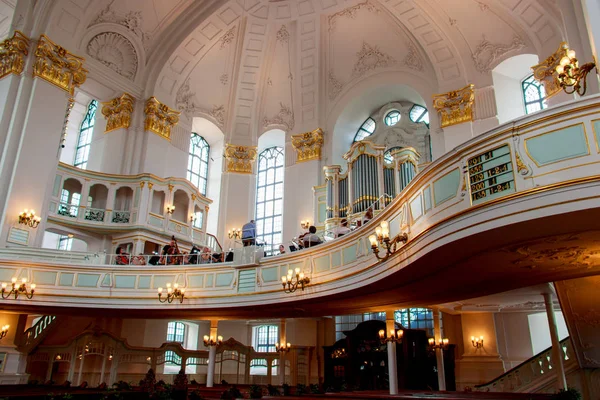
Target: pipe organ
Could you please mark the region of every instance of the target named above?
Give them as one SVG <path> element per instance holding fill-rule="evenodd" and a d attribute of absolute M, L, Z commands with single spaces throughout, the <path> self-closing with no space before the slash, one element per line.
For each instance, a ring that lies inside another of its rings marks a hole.
<path fill-rule="evenodd" d="M 353 144 L 348 152 L 343 156 L 347 163 L 347 172 L 342 174 L 340 165 L 324 166 L 326 201 L 326 227 L 337 225 L 340 218 L 359 217 L 370 207 L 375 211 L 383 208 L 410 183 L 418 171 L 417 166 L 420 156 L 413 147 L 395 148 L 390 152 L 391 162 L 384 159 L 385 146 L 376 145 L 369 141 L 360 141 Z"/>

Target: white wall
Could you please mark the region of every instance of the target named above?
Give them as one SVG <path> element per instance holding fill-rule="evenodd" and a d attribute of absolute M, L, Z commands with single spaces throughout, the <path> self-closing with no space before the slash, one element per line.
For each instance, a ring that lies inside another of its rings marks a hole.
<path fill-rule="evenodd" d="M 545 312 L 528 315 L 529 327 L 529 333 L 531 338 L 532 350 L 533 354 L 537 354 L 552 346 L 547 316 Z M 570 335 L 569 334 L 562 312 L 555 312 L 559 341 Z"/>

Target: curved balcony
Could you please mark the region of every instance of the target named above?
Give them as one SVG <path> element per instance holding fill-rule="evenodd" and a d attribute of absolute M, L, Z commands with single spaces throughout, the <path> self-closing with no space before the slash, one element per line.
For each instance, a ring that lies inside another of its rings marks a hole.
<path fill-rule="evenodd" d="M 596 221 L 600 215 L 599 137 L 600 133 L 600 97 L 594 96 L 535 114 L 499 127 L 475 138 L 430 164 L 378 215 L 366 225 L 341 238 L 306 250 L 264 259 L 258 263 L 241 265 L 221 264 L 170 266 L 144 266 L 88 265 L 84 263 L 26 262 L 8 260 L 0 254 L 0 280 L 25 277 L 38 285 L 33 300 L 4 300 L 5 308 L 71 307 L 70 312 L 119 308 L 122 315 L 139 315 L 150 312 L 156 317 L 192 314 L 196 316 L 247 317 L 331 315 L 391 306 L 430 305 L 528 286 L 543 282 L 567 279 L 600 273 L 597 244 L 600 239 Z M 387 260 L 379 262 L 371 251 L 368 237 L 382 220 L 390 221 L 390 235 L 408 233 L 409 241 Z M 305 289 L 288 295 L 282 290 L 281 277 L 294 268 L 302 270 L 311 282 Z M 184 303 L 160 304 L 157 300 L 157 288 L 166 286 L 169 281 L 186 288 Z"/>

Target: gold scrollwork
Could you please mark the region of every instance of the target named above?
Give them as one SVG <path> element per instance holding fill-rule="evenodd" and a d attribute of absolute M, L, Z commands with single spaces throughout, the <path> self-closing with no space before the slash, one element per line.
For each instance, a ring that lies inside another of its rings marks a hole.
<path fill-rule="evenodd" d="M 195 201 L 197 197 L 196 194 L 192 193 L 191 196 L 192 201 Z"/>
<path fill-rule="evenodd" d="M 441 128 L 474 120 L 473 119 L 473 107 L 475 96 L 474 89 L 474 85 L 471 84 L 461 89 L 443 94 L 438 94 L 433 96 L 434 104 L 433 102 L 434 107 L 438 112 L 441 118 Z"/>
<path fill-rule="evenodd" d="M 172 184 L 168 184 L 168 188 L 169 192 L 172 192 L 174 188 L 174 185 Z"/>
<path fill-rule="evenodd" d="M 149 190 L 152 190 L 154 184 L 152 182 L 148 182 L 148 186 Z"/>
<path fill-rule="evenodd" d="M 143 189 L 145 185 L 145 181 L 141 181 L 140 184 L 140 189 Z"/>
<path fill-rule="evenodd" d="M 224 155 L 226 159 L 226 172 L 246 173 L 247 174 L 252 173 L 252 163 L 256 160 L 257 154 L 257 150 L 256 146 L 238 146 L 230 144 L 226 144 Z"/>
<path fill-rule="evenodd" d="M 5 40 L 0 44 L 0 79 L 10 74 L 14 74 L 18 75 L 22 73 L 24 68 L 24 58 L 28 55 L 29 39 L 19 31 L 15 31 L 14 36 Z"/>
<path fill-rule="evenodd" d="M 171 136 L 171 130 L 179 121 L 180 112 L 172 109 L 160 102 L 153 96 L 146 101 L 144 112 L 146 116 L 144 129 L 170 140 Z"/>
<path fill-rule="evenodd" d="M 323 136 L 323 132 L 320 127 L 315 130 L 291 136 L 292 144 L 297 153 L 297 162 L 303 162 L 313 160 L 320 160 L 321 156 L 321 149 L 324 142 Z"/>
<path fill-rule="evenodd" d="M 522 160 L 518 152 L 516 150 L 515 152 L 517 168 L 517 171 L 522 175 L 527 175 L 529 172 L 529 170 L 525 164 Z"/>
<path fill-rule="evenodd" d="M 131 120 L 131 115 L 134 109 L 135 98 L 131 95 L 125 92 L 123 95 L 107 102 L 103 102 L 102 113 L 107 120 L 105 133 L 122 128 L 129 128 Z"/>
<path fill-rule="evenodd" d="M 88 72 L 83 66 L 85 59 L 81 57 L 73 55 L 65 49 L 51 41 L 46 35 L 42 34 L 39 39 L 35 54 L 36 59 L 33 68 L 33 76 L 41 78 L 51 83 L 73 95 L 74 89 L 84 83 Z"/>
<path fill-rule="evenodd" d="M 561 59 L 566 56 L 569 49 L 566 42 L 561 42 L 557 51 L 538 64 L 531 67 L 535 79 L 544 85 L 546 96 L 548 98 L 558 93 L 562 90 L 556 71 L 556 68 L 559 64 Z"/>

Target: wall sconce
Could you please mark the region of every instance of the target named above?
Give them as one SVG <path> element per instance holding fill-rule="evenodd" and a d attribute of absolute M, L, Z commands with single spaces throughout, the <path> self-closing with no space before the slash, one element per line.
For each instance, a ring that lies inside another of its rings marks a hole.
<path fill-rule="evenodd" d="M 289 352 L 291 348 L 291 344 L 289 343 L 276 343 L 275 345 L 276 351 L 282 353 Z"/>
<path fill-rule="evenodd" d="M 14 296 L 15 301 L 21 293 L 29 299 L 33 297 L 36 286 L 35 284 L 30 284 L 30 291 L 28 290 L 27 285 L 27 279 L 22 277 L 21 284 L 17 286 L 17 278 L 13 276 L 12 281 L 12 287 L 10 291 L 7 291 L 7 283 L 2 282 L 1 287 L 1 294 L 3 299 L 8 299 L 11 295 L 15 295 Z"/>
<path fill-rule="evenodd" d="M 393 239 L 390 239 L 389 234 L 389 225 L 387 221 L 382 221 L 379 227 L 376 228 L 376 235 L 370 235 L 369 238 L 373 252 L 379 260 L 385 260 L 395 253 L 397 249 L 397 243 L 399 242 L 406 243 L 408 240 L 408 235 L 404 233 L 396 235 Z M 386 254 L 383 256 L 379 256 L 379 247 L 382 246 L 386 250 Z"/>
<path fill-rule="evenodd" d="M 403 336 L 403 330 L 399 329 L 398 330 L 394 329 L 391 329 L 389 333 L 390 333 L 389 337 L 385 338 L 385 329 L 384 331 L 383 329 L 378 332 L 381 343 L 384 344 L 389 342 L 394 343 L 399 342 L 397 343 L 401 343 Z"/>
<path fill-rule="evenodd" d="M 196 220 L 197 218 L 195 214 L 191 214 L 190 217 L 190 222 L 193 224 Z"/>
<path fill-rule="evenodd" d="M 162 298 L 163 290 L 162 286 L 158 288 L 158 297 L 160 302 L 163 303 L 167 302 L 172 303 L 174 299 L 179 299 L 180 303 L 184 301 L 185 288 L 179 289 L 179 286 L 176 282 L 171 288 L 171 283 L 167 283 L 167 294 L 166 298 Z"/>
<path fill-rule="evenodd" d="M 449 339 L 447 338 L 443 338 L 440 343 L 439 341 L 437 344 L 434 337 L 428 339 L 429 349 L 431 351 L 433 351 L 437 349 L 446 350 L 448 349 L 449 343 Z"/>
<path fill-rule="evenodd" d="M 474 336 L 472 336 L 471 339 L 472 345 L 477 349 L 483 348 L 484 338 L 485 337 L 481 336 L 478 338 L 477 338 Z"/>
<path fill-rule="evenodd" d="M 561 87 L 567 94 L 571 94 L 575 92 L 582 96 L 585 94 L 587 87 L 587 83 L 586 78 L 589 72 L 596 67 L 594 62 L 587 63 L 579 67 L 578 61 L 575 57 L 576 55 L 575 51 L 569 48 L 567 43 L 562 43 L 560 47 L 565 51 L 566 55 L 562 57 L 555 70 L 558 75 L 558 80 Z M 581 84 L 583 80 L 583 87 Z"/>
<path fill-rule="evenodd" d="M 168 214 L 172 215 L 175 209 L 175 206 L 173 205 L 167 205 L 166 209 Z"/>
<path fill-rule="evenodd" d="M 4 325 L 0 330 L 0 340 L 6 336 L 8 332 L 10 325 Z"/>
<path fill-rule="evenodd" d="M 215 341 L 213 336 L 204 335 L 203 340 L 205 348 L 206 347 L 216 346 L 221 345 L 223 341 L 223 337 L 221 336 L 217 336 L 217 340 Z"/>
<path fill-rule="evenodd" d="M 35 211 L 26 209 L 24 211 L 19 214 L 19 224 L 24 224 L 28 226 L 33 228 L 37 228 L 41 220 L 41 218 L 37 216 L 35 216 Z"/>
<path fill-rule="evenodd" d="M 304 291 L 304 286 L 310 283 L 310 279 L 305 276 L 303 272 L 300 272 L 300 268 L 295 268 L 295 278 L 293 275 L 294 271 L 289 268 L 287 275 L 282 277 L 282 283 L 283 289 L 285 293 L 291 293 L 295 292 L 298 288 L 299 285 Z"/>
<path fill-rule="evenodd" d="M 229 239 L 240 239 L 242 235 L 241 234 L 241 229 L 239 228 L 234 228 L 233 231 L 231 230 L 228 231 L 228 235 Z"/>
<path fill-rule="evenodd" d="M 300 223 L 302 229 L 307 229 L 309 228 L 311 224 L 309 220 L 302 220 Z"/>

